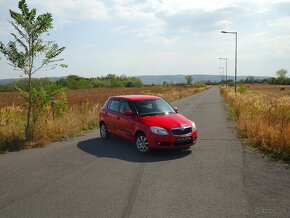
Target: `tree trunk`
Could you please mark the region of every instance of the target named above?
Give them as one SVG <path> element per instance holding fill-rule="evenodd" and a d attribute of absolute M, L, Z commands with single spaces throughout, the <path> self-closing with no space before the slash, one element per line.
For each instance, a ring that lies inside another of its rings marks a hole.
<path fill-rule="evenodd" d="M 33 137 L 32 136 L 31 128 L 32 130 L 31 125 L 31 108 L 32 104 L 31 93 L 31 73 L 29 73 L 28 76 L 29 76 L 28 81 L 28 103 L 27 120 L 25 132 L 26 141 L 31 141 Z"/>

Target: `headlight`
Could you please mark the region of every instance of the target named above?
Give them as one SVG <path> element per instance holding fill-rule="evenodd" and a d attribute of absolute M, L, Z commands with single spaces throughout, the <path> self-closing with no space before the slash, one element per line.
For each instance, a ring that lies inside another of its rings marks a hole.
<path fill-rule="evenodd" d="M 152 126 L 154 127 L 150 127 L 150 129 L 154 134 L 161 135 L 169 135 L 166 129 L 160 127 Z"/>
<path fill-rule="evenodd" d="M 192 121 L 191 120 L 192 124 L 192 130 L 196 131 L 197 129 L 196 124 Z"/>

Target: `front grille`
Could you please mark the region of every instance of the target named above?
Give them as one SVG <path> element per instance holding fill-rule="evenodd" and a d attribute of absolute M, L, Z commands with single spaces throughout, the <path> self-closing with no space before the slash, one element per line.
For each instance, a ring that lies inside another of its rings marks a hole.
<path fill-rule="evenodd" d="M 192 128 L 191 126 L 189 127 L 180 127 L 171 129 L 172 134 L 175 135 L 182 135 L 187 134 L 192 132 Z"/>

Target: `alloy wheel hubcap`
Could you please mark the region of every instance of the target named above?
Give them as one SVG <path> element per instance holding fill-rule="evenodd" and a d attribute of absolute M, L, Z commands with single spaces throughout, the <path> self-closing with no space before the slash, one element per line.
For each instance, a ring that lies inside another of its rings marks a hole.
<path fill-rule="evenodd" d="M 104 139 L 106 137 L 107 133 L 106 126 L 103 124 L 101 127 L 101 135 Z"/>
<path fill-rule="evenodd" d="M 146 152 L 149 148 L 148 145 L 148 141 L 146 137 L 144 136 L 139 136 L 137 139 L 136 143 L 137 147 L 138 150 L 142 152 Z"/>

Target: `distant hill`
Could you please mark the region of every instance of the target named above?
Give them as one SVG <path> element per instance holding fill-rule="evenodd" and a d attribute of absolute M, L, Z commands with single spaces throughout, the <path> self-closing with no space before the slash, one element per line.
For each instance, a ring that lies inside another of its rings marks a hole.
<path fill-rule="evenodd" d="M 162 84 L 165 80 L 165 82 L 174 83 L 185 83 L 186 81 L 184 77 L 186 75 L 146 75 L 142 76 L 136 76 L 139 77 L 142 81 L 143 83 L 148 84 Z M 199 74 L 201 75 L 192 75 L 193 77 L 193 81 L 196 82 L 204 81 L 217 82 L 222 80 L 222 76 L 220 75 L 203 75 Z M 244 79 L 250 76 L 238 76 L 237 79 L 238 80 Z M 266 79 L 270 77 L 260 77 L 254 76 L 254 79 Z M 228 80 L 234 80 L 234 76 L 228 76 Z M 225 76 L 223 78 L 225 81 Z"/>
<path fill-rule="evenodd" d="M 162 84 L 163 82 L 174 83 L 185 83 L 186 81 L 184 77 L 186 75 L 142 75 L 140 76 L 135 76 L 139 78 L 140 78 L 143 83 L 148 84 Z M 192 75 L 193 77 L 194 82 L 206 81 L 217 82 L 222 80 L 222 79 L 221 75 L 203 75 L 200 74 L 196 75 Z M 0 85 L 2 85 L 10 83 L 18 80 L 20 79 L 0 79 Z M 60 79 L 65 77 L 50 77 L 49 79 L 53 81 L 59 80 Z M 245 79 L 246 78 L 250 76 L 238 76 L 237 80 Z M 254 79 L 266 79 L 270 77 L 262 77 L 254 76 Z M 228 76 L 228 80 L 234 80 L 234 76 Z"/>
<path fill-rule="evenodd" d="M 0 79 L 0 85 L 4 85 L 15 81 L 18 79 Z"/>

